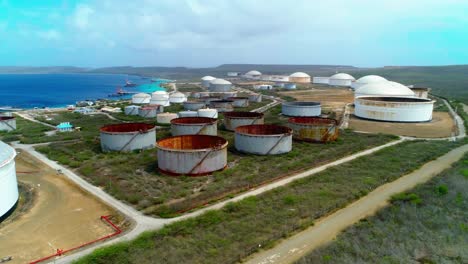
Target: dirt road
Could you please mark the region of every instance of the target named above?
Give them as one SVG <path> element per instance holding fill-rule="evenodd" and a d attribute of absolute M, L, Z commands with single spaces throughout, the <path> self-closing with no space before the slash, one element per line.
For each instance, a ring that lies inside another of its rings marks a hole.
<path fill-rule="evenodd" d="M 260 252 L 251 256 L 245 263 L 253 264 L 282 263 L 292 263 L 316 248 L 333 240 L 340 232 L 362 219 L 373 214 L 388 204 L 388 199 L 393 195 L 411 189 L 417 185 L 427 181 L 444 170 L 450 168 L 452 164 L 460 159 L 468 150 L 468 145 L 463 146 L 455 149 L 433 161 L 425 164 L 423 167 L 392 182 L 379 187 L 364 197 L 342 209 L 326 217 L 320 219 L 311 227 L 299 233 L 288 239 L 281 242 L 276 246 L 268 250 Z"/>
<path fill-rule="evenodd" d="M 113 210 L 98 201 L 92 196 L 84 192 L 64 177 L 46 166 L 26 153 L 20 153 L 16 160 L 17 171 L 34 173 L 18 173 L 18 180 L 35 189 L 36 196 L 31 209 L 20 216 L 14 221 L 0 228 L 0 258 L 12 255 L 13 261 L 7 263 L 25 263 L 45 256 L 54 253 L 56 249 L 67 249 L 111 233 L 114 231 L 98 218 L 102 215 L 116 214 Z"/>

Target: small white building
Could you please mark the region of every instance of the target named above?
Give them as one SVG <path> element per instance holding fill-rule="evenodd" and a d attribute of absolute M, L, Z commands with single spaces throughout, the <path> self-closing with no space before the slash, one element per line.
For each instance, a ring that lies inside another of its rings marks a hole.
<path fill-rule="evenodd" d="M 350 87 L 353 81 L 355 81 L 355 78 L 352 76 L 348 74 L 344 73 L 338 73 L 334 75 L 332 75 L 329 79 L 329 85 L 334 86 L 339 86 Z"/>
<path fill-rule="evenodd" d="M 240 75 L 240 73 L 238 72 L 228 72 L 227 75 L 229 77 L 236 77 Z"/>
<path fill-rule="evenodd" d="M 254 89 L 261 90 L 272 90 L 273 88 L 273 86 L 268 84 L 262 84 L 258 85 L 254 85 Z"/>

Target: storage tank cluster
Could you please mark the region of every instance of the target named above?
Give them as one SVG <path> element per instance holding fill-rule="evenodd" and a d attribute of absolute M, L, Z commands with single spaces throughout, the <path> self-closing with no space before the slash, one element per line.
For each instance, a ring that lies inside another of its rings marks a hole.
<path fill-rule="evenodd" d="M 227 92 L 231 91 L 232 85 L 232 83 L 226 80 L 222 79 L 215 79 L 211 81 L 208 90 L 211 92 Z"/>
<path fill-rule="evenodd" d="M 8 132 L 11 131 L 16 130 L 16 118 L 12 116 L 0 116 L 0 131 L 4 131 Z"/>
<path fill-rule="evenodd" d="M 103 152 L 118 151 L 126 152 L 136 150 L 149 149 L 154 148 L 156 140 L 156 129 L 155 125 L 143 123 L 125 123 L 121 124 L 115 124 L 103 126 L 100 130 L 100 134 L 101 148 Z"/>
<path fill-rule="evenodd" d="M 16 152 L 13 148 L 1 141 L 0 142 L 0 219 L 11 212 L 14 208 L 19 198 L 18 186 L 16 174 L 16 169 L 15 162 Z"/>

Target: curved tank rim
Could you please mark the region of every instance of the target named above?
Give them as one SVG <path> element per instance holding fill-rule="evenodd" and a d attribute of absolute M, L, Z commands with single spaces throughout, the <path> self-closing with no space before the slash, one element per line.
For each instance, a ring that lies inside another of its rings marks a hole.
<path fill-rule="evenodd" d="M 361 96 L 356 98 L 356 100 L 361 100 L 366 101 L 383 103 L 390 104 L 432 104 L 436 102 L 435 100 L 422 98 L 414 97 L 396 97 L 376 96 Z"/>
<path fill-rule="evenodd" d="M 229 142 L 224 138 L 219 136 L 205 135 L 180 135 L 178 136 L 173 136 L 162 139 L 156 142 L 156 148 L 159 149 L 166 151 L 177 152 L 181 153 L 188 152 L 188 153 L 195 152 L 204 152 L 209 151 L 215 149 L 220 150 L 228 147 Z M 201 148 L 183 149 L 166 147 L 161 145 L 162 143 L 176 139 L 177 138 L 192 138 L 207 141 L 211 141 L 207 143 L 214 143 L 218 141 L 222 142 L 222 144 L 217 146 L 209 147 L 208 146 Z"/>
<path fill-rule="evenodd" d="M 238 111 L 234 111 L 232 112 L 227 112 L 223 113 L 224 117 L 231 119 L 255 119 L 264 117 L 264 114 L 262 113 L 254 112 Z"/>
<path fill-rule="evenodd" d="M 292 129 L 286 126 L 273 125 L 269 124 L 255 124 L 253 125 L 249 125 L 239 126 L 235 129 L 235 133 L 238 134 L 246 136 L 257 137 L 276 137 L 284 135 L 292 135 L 293 131 Z M 259 130 L 260 133 L 250 131 L 253 130 Z M 273 130 L 272 132 L 267 130 Z"/>
<path fill-rule="evenodd" d="M 196 125 L 215 124 L 217 121 L 218 120 L 214 118 L 204 117 L 180 117 L 171 120 L 171 124 L 178 125 L 188 125 L 186 126 Z"/>
<path fill-rule="evenodd" d="M 315 126 L 324 125 L 328 126 L 333 125 L 338 125 L 338 121 L 336 119 L 319 117 L 291 117 L 288 119 L 288 123 L 302 125 L 308 126 L 306 125 Z"/>
<path fill-rule="evenodd" d="M 215 100 L 213 101 L 209 102 L 211 103 L 232 103 L 235 101 L 231 100 Z"/>
<path fill-rule="evenodd" d="M 139 132 L 148 133 L 156 130 L 156 126 L 151 124 L 143 123 L 123 123 L 121 124 L 113 124 L 104 126 L 100 128 L 100 132 L 102 133 L 109 134 L 133 134 L 137 132 Z"/>
<path fill-rule="evenodd" d="M 295 107 L 316 107 L 321 106 L 321 103 L 316 101 L 294 101 L 292 102 L 286 102 L 282 103 L 283 105 Z"/>

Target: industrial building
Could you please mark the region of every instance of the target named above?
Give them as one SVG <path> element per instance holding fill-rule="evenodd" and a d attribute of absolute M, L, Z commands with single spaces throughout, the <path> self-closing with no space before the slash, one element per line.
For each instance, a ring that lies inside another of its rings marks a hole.
<path fill-rule="evenodd" d="M 290 75 L 289 76 L 289 82 L 296 83 L 310 83 L 311 81 L 311 76 L 303 72 L 296 72 Z"/>
<path fill-rule="evenodd" d="M 209 88 L 211 81 L 215 80 L 217 78 L 210 76 L 205 76 L 201 78 L 201 85 L 206 88 Z"/>
<path fill-rule="evenodd" d="M 431 121 L 434 103 L 435 101 L 428 99 L 424 99 L 413 97 L 384 97 L 371 96 L 367 97 L 357 97 L 355 100 L 355 109 L 354 114 L 358 117 L 365 119 L 395 122 L 424 122 Z"/>
<path fill-rule="evenodd" d="M 240 75 L 240 73 L 238 72 L 228 72 L 227 75 L 229 77 L 236 77 Z"/>
<path fill-rule="evenodd" d="M 11 131 L 16 130 L 16 118 L 12 116 L 0 116 L 0 131 Z"/>
<path fill-rule="evenodd" d="M 329 85 L 334 86 L 339 86 L 350 87 L 353 81 L 354 83 L 355 79 L 353 76 L 345 73 L 338 73 L 333 75 L 329 78 Z"/>
<path fill-rule="evenodd" d="M 241 152 L 260 155 L 273 155 L 286 153 L 292 151 L 292 129 L 288 127 L 275 125 L 248 125 L 244 126 L 240 126 L 235 129 L 235 148 Z"/>
<path fill-rule="evenodd" d="M 210 92 L 228 92 L 231 90 L 232 84 L 232 83 L 226 80 L 222 79 L 215 79 L 211 81 L 210 84 L 209 88 L 208 88 Z"/>
<path fill-rule="evenodd" d="M 227 149 L 228 143 L 226 139 L 217 136 L 201 135 L 183 135 L 162 139 L 157 142 L 157 156 L 159 169 L 162 173 L 170 175 L 178 175 L 199 176 L 211 174 L 212 172 L 222 170 L 227 166 Z"/>
<path fill-rule="evenodd" d="M 13 209 L 17 202 L 19 198 L 18 186 L 17 182 L 15 162 L 16 152 L 13 148 L 1 141 L 0 142 L 0 219 L 8 214 Z"/>
<path fill-rule="evenodd" d="M 295 101 L 291 102 L 283 102 L 282 105 L 282 114 L 286 116 L 297 117 L 310 117 L 317 116 L 321 115 L 321 106 L 320 102 L 306 101 Z"/>
<path fill-rule="evenodd" d="M 56 126 L 57 131 L 60 132 L 69 132 L 73 131 L 73 125 L 69 122 L 61 122 L 60 124 Z"/>
<path fill-rule="evenodd" d="M 149 104 L 151 99 L 151 95 L 144 93 L 138 93 L 132 96 L 132 103 L 135 104 Z"/>
<path fill-rule="evenodd" d="M 327 84 L 328 86 L 329 82 L 329 78 L 331 77 L 313 77 L 313 81 L 311 81 L 315 84 Z"/>
<path fill-rule="evenodd" d="M 272 90 L 273 88 L 273 86 L 268 84 L 261 84 L 257 85 L 254 85 L 254 89 L 261 90 Z"/>
<path fill-rule="evenodd" d="M 262 75 L 262 73 L 258 71 L 254 70 L 252 70 L 248 72 L 244 75 L 246 78 L 253 79 L 259 79 Z"/>
<path fill-rule="evenodd" d="M 166 91 L 156 91 L 151 94 L 151 98 L 150 103 L 152 105 L 170 106 L 169 95 Z"/>
<path fill-rule="evenodd" d="M 388 80 L 378 75 L 368 75 L 363 77 L 362 77 L 353 82 L 352 81 L 351 88 L 353 88 L 355 90 L 367 84 L 374 83 L 383 82 Z"/>
<path fill-rule="evenodd" d="M 362 86 L 355 91 L 355 98 L 362 96 L 381 96 L 388 97 L 392 96 L 397 97 L 414 97 L 415 93 L 408 87 L 403 85 L 396 82 L 386 81 L 379 82 L 373 82 Z"/>
<path fill-rule="evenodd" d="M 143 123 L 125 123 L 121 124 L 116 124 L 103 126 L 100 130 L 101 147 L 103 152 L 116 151 L 130 151 L 137 150 L 154 148 L 156 140 L 156 129 L 155 125 Z"/>

